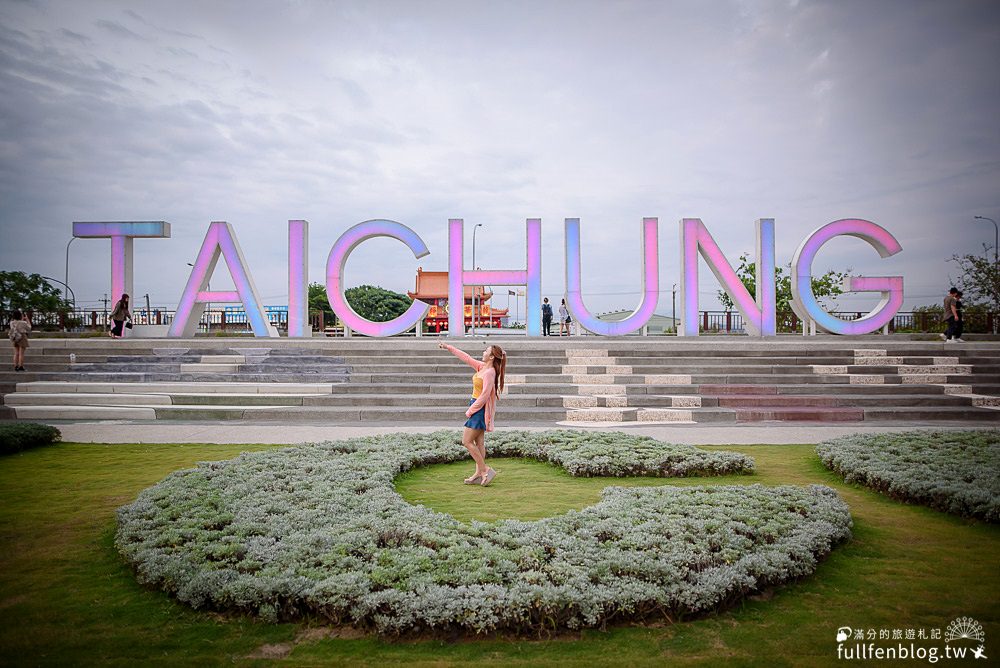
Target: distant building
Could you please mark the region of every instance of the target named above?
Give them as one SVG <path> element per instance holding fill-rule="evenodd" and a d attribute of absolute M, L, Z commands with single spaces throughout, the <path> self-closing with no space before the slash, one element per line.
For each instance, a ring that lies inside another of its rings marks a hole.
<path fill-rule="evenodd" d="M 670 332 L 675 332 L 679 321 L 671 317 L 658 314 L 654 314 L 647 324 L 648 334 L 662 334 Z M 596 317 L 603 322 L 614 322 L 623 320 L 634 312 L 630 310 L 619 310 L 600 314 Z"/>
<path fill-rule="evenodd" d="M 437 272 L 423 271 L 422 267 L 417 270 L 414 291 L 406 293 L 411 299 L 418 300 L 430 305 L 424 321 L 425 331 L 439 332 L 448 330 L 448 321 L 450 309 L 448 302 L 448 272 Z M 472 326 L 473 302 L 474 296 L 478 312 L 476 327 L 490 327 L 499 328 L 508 316 L 508 309 L 497 309 L 487 304 L 494 294 L 484 286 L 473 286 L 465 285 L 464 290 L 464 298 L 463 311 L 465 324 L 467 328 Z"/>

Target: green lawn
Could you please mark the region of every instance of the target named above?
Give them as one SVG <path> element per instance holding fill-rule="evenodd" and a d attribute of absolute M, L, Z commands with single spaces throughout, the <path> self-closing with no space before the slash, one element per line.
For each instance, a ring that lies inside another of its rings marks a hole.
<path fill-rule="evenodd" d="M 758 597 L 720 615 L 673 625 L 590 631 L 543 641 L 522 639 L 386 641 L 343 630 L 311 628 L 303 624 L 272 625 L 191 610 L 138 585 L 113 548 L 114 510 L 173 470 L 269 446 L 187 445 L 99 445 L 61 444 L 0 459 L 0 665 L 206 665 L 271 663 L 262 656 L 283 656 L 282 665 L 372 665 L 400 662 L 435 666 L 482 660 L 505 666 L 538 663 L 569 665 L 716 665 L 721 661 L 739 665 L 823 665 L 836 663 L 836 627 L 942 629 L 957 616 L 972 616 L 984 625 L 989 658 L 998 653 L 1000 528 L 893 501 L 845 483 L 822 467 L 811 446 L 753 446 L 722 448 L 748 453 L 757 459 L 756 475 L 706 479 L 574 479 L 551 465 L 521 460 L 494 460 L 501 473 L 489 490 L 460 484 L 472 467 L 467 463 L 425 467 L 399 477 L 398 490 L 413 503 L 422 503 L 464 519 L 537 518 L 592 504 L 606 485 L 693 484 L 826 484 L 835 487 L 850 505 L 855 521 L 854 540 L 837 548 L 812 577 Z"/>

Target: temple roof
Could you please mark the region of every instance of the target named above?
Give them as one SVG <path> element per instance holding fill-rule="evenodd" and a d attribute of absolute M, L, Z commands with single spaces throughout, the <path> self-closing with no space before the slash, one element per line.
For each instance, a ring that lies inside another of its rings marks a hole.
<path fill-rule="evenodd" d="M 413 299 L 429 299 L 448 298 L 448 272 L 440 271 L 424 271 L 418 267 L 416 275 L 415 290 L 406 294 Z M 464 290 L 464 298 L 471 299 L 475 293 L 476 298 L 485 303 L 492 297 L 493 293 L 483 286 L 475 286 L 465 285 Z"/>

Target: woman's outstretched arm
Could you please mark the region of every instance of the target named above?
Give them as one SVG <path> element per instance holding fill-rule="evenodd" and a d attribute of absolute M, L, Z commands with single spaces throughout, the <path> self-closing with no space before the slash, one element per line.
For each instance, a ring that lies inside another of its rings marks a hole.
<path fill-rule="evenodd" d="M 479 371 L 484 366 L 483 362 L 472 357 L 466 353 L 458 349 L 451 345 L 442 343 L 439 343 L 439 347 L 447 350 L 459 359 L 477 371 Z"/>

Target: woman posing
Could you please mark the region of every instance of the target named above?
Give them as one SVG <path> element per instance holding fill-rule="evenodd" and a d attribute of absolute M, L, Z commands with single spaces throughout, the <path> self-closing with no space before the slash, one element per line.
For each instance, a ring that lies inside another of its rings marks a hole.
<path fill-rule="evenodd" d="M 111 320 L 115 323 L 110 333 L 111 338 L 121 338 L 123 335 L 123 327 L 126 320 L 131 320 L 131 315 L 129 309 L 129 295 L 124 293 L 116 304 L 110 316 Z"/>
<path fill-rule="evenodd" d="M 9 333 L 9 337 L 13 346 L 13 357 L 14 371 L 25 371 L 24 364 L 25 351 L 29 344 L 29 334 L 31 330 L 31 323 L 27 313 L 22 314 L 18 309 L 13 312 L 13 317 L 10 322 Z"/>
<path fill-rule="evenodd" d="M 447 350 L 474 369 L 472 399 L 466 413 L 467 419 L 463 434 L 463 444 L 476 463 L 476 470 L 473 476 L 464 480 L 465 484 L 477 484 L 489 486 L 497 472 L 486 464 L 485 432 L 494 431 L 494 418 L 497 396 L 503 391 L 506 360 L 505 352 L 497 345 L 487 346 L 480 361 L 453 346 L 440 342 L 438 347 Z"/>
<path fill-rule="evenodd" d="M 565 336 L 570 336 L 570 324 L 572 320 L 564 299 L 562 299 L 558 313 L 560 326 L 559 335 L 563 336 L 565 330 Z"/>

